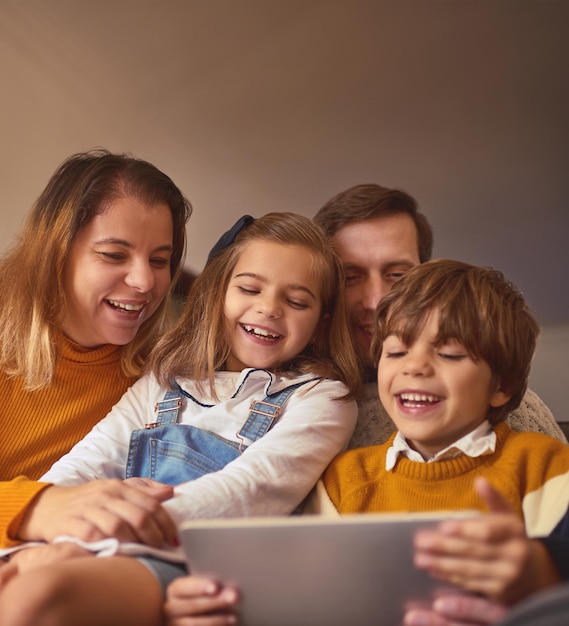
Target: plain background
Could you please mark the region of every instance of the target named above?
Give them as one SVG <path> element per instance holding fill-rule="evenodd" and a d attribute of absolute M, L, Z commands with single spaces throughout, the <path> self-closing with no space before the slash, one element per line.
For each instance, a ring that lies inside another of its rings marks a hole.
<path fill-rule="evenodd" d="M 402 188 L 415 196 L 435 229 L 435 257 L 451 257 L 499 268 L 522 289 L 544 328 L 530 383 L 562 422 L 569 419 L 564 393 L 569 379 L 568 209 L 569 173 L 569 2 L 562 0 L 92 0 L 0 0 L 0 182 L 2 191 L 0 249 L 6 249 L 25 214 L 59 163 L 72 153 L 96 147 L 129 152 L 151 161 L 170 175 L 190 199 L 195 209 L 189 224 L 188 268 L 198 273 L 214 240 L 241 214 L 261 215 L 275 209 L 313 215 L 328 198 L 351 185 L 367 182 Z"/>

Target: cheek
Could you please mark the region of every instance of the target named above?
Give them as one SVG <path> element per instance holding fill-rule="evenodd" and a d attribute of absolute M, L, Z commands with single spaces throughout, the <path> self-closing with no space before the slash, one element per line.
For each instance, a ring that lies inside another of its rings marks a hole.
<path fill-rule="evenodd" d="M 387 389 L 389 384 L 389 379 L 390 377 L 388 369 L 385 365 L 385 361 L 380 358 L 377 367 L 377 378 L 378 390 L 381 392 L 382 389 Z"/>
<path fill-rule="evenodd" d="M 157 276 L 156 283 L 158 287 L 157 291 L 160 299 L 164 297 L 168 291 L 171 284 L 171 278 L 170 273 L 171 272 L 167 271 Z"/>
<path fill-rule="evenodd" d="M 347 312 L 350 317 L 354 315 L 357 311 L 359 303 L 361 299 L 359 295 L 359 289 L 354 288 L 350 288 L 345 290 L 345 300 L 346 308 Z"/>

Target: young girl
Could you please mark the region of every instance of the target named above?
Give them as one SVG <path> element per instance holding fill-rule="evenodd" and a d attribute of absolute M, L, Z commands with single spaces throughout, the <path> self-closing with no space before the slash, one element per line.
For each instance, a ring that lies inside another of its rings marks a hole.
<path fill-rule="evenodd" d="M 242 220 L 221 241 L 195 283 L 180 321 L 159 343 L 151 358 L 151 373 L 138 381 L 95 429 L 43 477 L 60 485 L 75 485 L 99 478 L 141 476 L 176 485 L 174 497 L 163 505 L 177 523 L 188 518 L 226 517 L 292 513 L 305 497 L 331 459 L 348 443 L 358 413 L 353 398 L 359 386 L 359 372 L 344 310 L 341 265 L 320 229 L 306 218 L 287 213 Z M 145 626 L 162 623 L 162 588 L 184 570 L 180 566 L 146 556 L 141 559 L 116 556 L 107 558 L 77 558 L 28 571 L 12 578 L 0 593 L 0 611 L 3 626 L 15 624 L 112 624 Z"/>

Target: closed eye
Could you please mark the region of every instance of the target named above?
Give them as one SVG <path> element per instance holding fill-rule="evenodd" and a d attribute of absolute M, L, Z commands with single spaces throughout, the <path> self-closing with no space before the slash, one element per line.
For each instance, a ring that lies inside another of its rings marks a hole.
<path fill-rule="evenodd" d="M 454 361 L 459 361 L 467 357 L 467 355 L 463 354 L 462 354 L 461 354 L 439 353 L 439 356 L 445 360 Z"/>
<path fill-rule="evenodd" d="M 288 304 L 294 308 L 300 310 L 304 310 L 308 308 L 308 306 L 306 303 L 292 300 L 288 299 L 290 300 L 287 300 Z"/>
<path fill-rule="evenodd" d="M 114 252 L 99 252 L 100 256 L 102 256 L 105 260 L 114 261 L 122 261 L 126 259 L 126 255 L 122 253 Z"/>
<path fill-rule="evenodd" d="M 246 295 L 256 295 L 261 292 L 257 289 L 248 288 L 243 286 L 237 286 L 238 290 L 242 293 Z"/>

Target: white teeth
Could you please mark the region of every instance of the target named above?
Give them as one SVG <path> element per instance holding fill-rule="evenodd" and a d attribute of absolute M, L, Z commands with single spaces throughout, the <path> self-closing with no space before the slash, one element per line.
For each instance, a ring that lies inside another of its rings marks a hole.
<path fill-rule="evenodd" d="M 271 333 L 263 329 L 248 325 L 243 325 L 243 327 L 248 333 L 268 338 L 276 339 L 280 337 L 280 335 Z"/>
<path fill-rule="evenodd" d="M 128 311 L 140 311 L 144 306 L 144 304 L 127 304 L 111 300 L 107 301 L 114 307 Z"/>
<path fill-rule="evenodd" d="M 404 393 L 399 395 L 403 401 L 414 402 L 429 402 L 431 403 L 436 402 L 440 399 L 438 397 L 424 394 L 408 393 Z"/>

